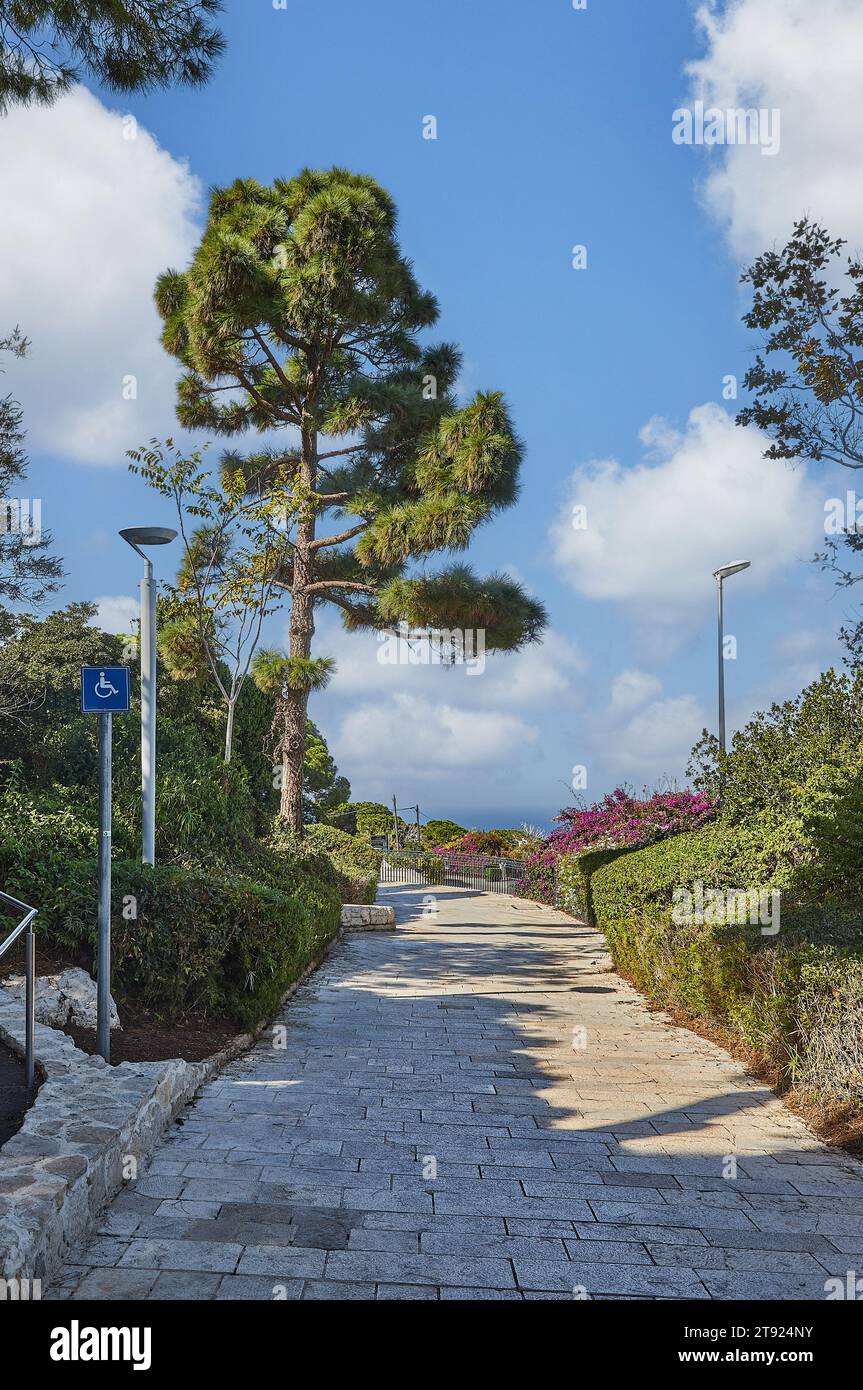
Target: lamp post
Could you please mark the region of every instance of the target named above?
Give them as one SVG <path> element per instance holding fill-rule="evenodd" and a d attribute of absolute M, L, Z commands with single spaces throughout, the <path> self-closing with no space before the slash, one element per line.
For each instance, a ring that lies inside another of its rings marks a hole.
<path fill-rule="evenodd" d="M 726 751 L 725 690 L 724 681 L 724 643 L 723 580 L 750 567 L 751 561 L 742 561 L 729 563 L 713 572 L 717 583 L 718 616 L 718 694 L 719 738 L 720 751 L 724 755 Z"/>
<path fill-rule="evenodd" d="M 176 539 L 176 530 L 165 527 L 134 527 L 121 530 L 118 534 L 144 559 L 144 573 L 141 583 L 140 629 L 141 696 L 142 839 L 142 863 L 152 865 L 155 861 L 155 797 L 156 779 L 155 756 L 156 712 L 156 593 L 152 562 L 141 546 L 165 545 Z"/>

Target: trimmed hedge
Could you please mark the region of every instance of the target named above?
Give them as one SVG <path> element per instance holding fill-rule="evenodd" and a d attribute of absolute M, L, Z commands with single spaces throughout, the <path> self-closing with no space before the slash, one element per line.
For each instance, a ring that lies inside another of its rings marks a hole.
<path fill-rule="evenodd" d="M 697 881 L 714 888 L 789 888 L 793 879 L 792 870 L 773 851 L 766 849 L 760 826 L 756 822 L 732 827 L 722 822 L 715 822 L 698 830 L 669 838 L 621 856 L 619 851 L 609 851 L 613 862 L 598 865 L 590 880 L 591 904 L 596 920 L 607 925 L 630 911 L 662 913 L 671 906 L 673 891 L 678 888 L 691 888 Z"/>
<path fill-rule="evenodd" d="M 209 855 L 200 866 L 160 864 L 150 869 L 131 859 L 122 839 L 113 866 L 113 988 L 119 1000 L 137 1001 L 172 1022 L 193 1014 L 200 1019 L 220 1017 L 249 1028 L 272 1015 L 290 984 L 318 957 L 339 926 L 341 901 L 374 902 L 381 856 L 368 845 L 327 826 L 311 826 L 300 841 L 283 832 L 267 843 L 238 835 L 229 855 Z M 38 906 L 37 938 L 92 971 L 95 967 L 97 834 L 88 816 L 80 814 L 72 793 L 61 791 L 34 797 L 10 780 L 0 803 L 0 882 L 6 891 Z M 122 912 L 127 896 L 137 902 L 137 919 L 127 919 Z M 5 934 L 6 917 L 0 920 L 0 938 Z"/>
<path fill-rule="evenodd" d="M 192 1014 L 197 1019 L 224 1018 L 248 1029 L 272 1017 L 289 986 L 315 961 L 340 927 L 340 903 L 335 892 L 306 878 L 298 888 L 279 889 L 239 877 L 224 880 L 172 866 L 144 866 L 136 862 L 122 861 L 113 865 L 112 898 L 112 977 L 115 996 L 135 999 L 170 1023 Z M 90 954 L 95 963 L 97 864 L 93 859 L 66 865 L 65 908 L 52 914 L 51 935 L 68 947 Z"/>
<path fill-rule="evenodd" d="M 782 1085 L 796 1084 L 835 1100 L 863 1101 L 863 913 L 858 905 L 839 900 L 815 902 L 799 895 L 789 861 L 766 845 L 757 822 L 732 827 L 719 823 L 618 857 L 596 868 L 588 880 L 593 918 L 606 937 L 616 968 L 659 1005 L 728 1027 L 774 1068 Z M 766 936 L 758 925 L 719 925 L 674 920 L 671 908 L 675 889 L 690 888 L 698 881 L 713 889 L 781 890 L 780 931 Z"/>
<path fill-rule="evenodd" d="M 605 865 L 632 851 L 622 847 L 599 850 L 586 850 L 578 854 L 563 857 L 556 866 L 556 885 L 557 905 L 574 916 L 595 924 L 591 887 L 594 874 Z"/>

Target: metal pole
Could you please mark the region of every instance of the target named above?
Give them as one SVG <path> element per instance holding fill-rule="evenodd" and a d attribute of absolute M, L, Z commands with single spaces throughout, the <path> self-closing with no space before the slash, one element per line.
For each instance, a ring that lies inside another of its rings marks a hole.
<path fill-rule="evenodd" d="M 26 933 L 25 1002 L 26 1011 L 25 1026 L 25 1045 L 26 1085 L 28 1090 L 32 1089 L 34 1083 L 35 1061 L 35 934 L 31 923 Z"/>
<path fill-rule="evenodd" d="M 141 661 L 141 758 L 142 780 L 142 863 L 152 865 L 155 861 L 155 791 L 156 775 L 155 752 L 156 716 L 156 601 L 152 562 L 145 556 L 145 568 L 141 587 L 140 635 Z"/>
<path fill-rule="evenodd" d="M 399 841 L 398 817 L 397 812 L 397 799 L 394 794 L 392 799 L 393 805 L 393 820 L 395 840 L 395 848 L 397 852 L 400 848 Z"/>
<path fill-rule="evenodd" d="M 726 753 L 726 731 L 725 706 L 723 632 L 723 582 L 720 575 L 717 579 L 718 605 L 718 704 L 719 726 L 719 745 L 722 753 Z"/>
<path fill-rule="evenodd" d="M 100 713 L 99 720 L 100 799 L 98 948 L 97 1011 L 97 1048 L 106 1062 L 110 1062 L 110 985 L 111 963 L 110 917 L 111 903 L 112 751 L 112 714 Z"/>
<path fill-rule="evenodd" d="M 421 851 L 422 845 L 421 838 L 420 809 L 418 803 L 415 808 L 416 814 L 417 849 Z"/>

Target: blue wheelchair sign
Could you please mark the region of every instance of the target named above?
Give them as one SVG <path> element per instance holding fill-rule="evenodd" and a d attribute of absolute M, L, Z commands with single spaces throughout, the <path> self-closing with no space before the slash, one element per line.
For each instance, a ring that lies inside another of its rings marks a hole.
<path fill-rule="evenodd" d="M 84 713 L 128 712 L 130 708 L 130 673 L 127 667 L 81 667 L 81 708 Z"/>

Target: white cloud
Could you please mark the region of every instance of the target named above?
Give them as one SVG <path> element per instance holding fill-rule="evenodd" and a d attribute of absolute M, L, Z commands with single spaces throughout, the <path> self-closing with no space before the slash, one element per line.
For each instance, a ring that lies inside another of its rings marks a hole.
<path fill-rule="evenodd" d="M 508 763 L 511 769 L 524 746 L 536 740 L 539 731 L 516 716 L 488 710 L 470 710 L 400 692 L 382 700 L 368 703 L 348 713 L 330 742 L 340 767 L 361 785 L 388 783 L 395 777 L 434 785 L 449 774 Z"/>
<path fill-rule="evenodd" d="M 33 344 L 27 360 L 10 364 L 7 380 L 24 407 L 30 446 L 72 459 L 101 463 L 123 463 L 125 450 L 154 434 L 175 431 L 173 403 L 176 366 L 159 345 L 160 324 L 153 302 L 154 279 L 167 267 L 186 265 L 197 236 L 195 221 L 201 199 L 198 181 L 139 125 L 134 139 L 124 138 L 123 116 L 108 110 L 82 86 L 50 108 L 17 109 L 4 118 L 0 158 L 0 178 L 7 215 L 0 220 L 0 299 L 6 328 L 18 322 Z M 137 400 L 123 399 L 126 377 L 137 378 Z"/>
<path fill-rule="evenodd" d="M 701 608 L 713 588 L 712 572 L 721 564 L 740 558 L 753 559 L 746 583 L 762 587 L 785 565 L 810 556 L 822 533 L 823 505 L 808 483 L 804 468 L 794 469 L 763 459 L 764 439 L 755 428 L 740 428 L 717 404 L 708 403 L 693 409 L 682 434 L 661 422 L 652 421 L 641 434 L 649 454 L 630 468 L 613 459 L 592 462 L 577 469 L 572 479 L 570 505 L 552 526 L 553 556 L 563 577 L 586 598 L 622 601 L 658 621 L 673 622 Z M 586 528 L 574 528 L 572 506 L 586 507 Z"/>
<path fill-rule="evenodd" d="M 91 600 L 98 606 L 98 612 L 92 624 L 105 632 L 115 634 L 128 634 L 137 630 L 135 626 L 139 617 L 140 607 L 139 600 L 128 596 L 103 596 Z"/>
<path fill-rule="evenodd" d="M 485 652 L 483 669 L 468 675 L 467 665 L 389 664 L 378 658 L 393 650 L 393 643 L 379 641 L 374 633 L 347 633 L 331 616 L 323 616 L 317 625 L 317 642 L 321 650 L 336 660 L 337 671 L 329 691 L 334 698 L 384 691 L 389 695 L 404 693 L 461 707 L 480 707 L 486 709 L 543 706 L 563 697 L 578 698 L 571 681 L 587 669 L 587 660 L 578 642 L 552 630 L 546 633 L 543 642 L 511 654 Z"/>
<path fill-rule="evenodd" d="M 794 222 L 807 212 L 856 246 L 863 242 L 863 104 L 860 100 L 860 60 L 863 49 L 863 6 L 856 0 L 735 0 L 721 7 L 713 1 L 698 8 L 697 21 L 707 49 L 702 59 L 690 63 L 691 97 L 723 110 L 744 106 L 780 111 L 781 146 L 777 155 L 766 158 L 755 145 L 715 146 L 709 154 L 716 165 L 701 189 L 708 208 L 726 228 L 734 254 L 743 261 L 788 238 Z"/>
<path fill-rule="evenodd" d="M 609 759 L 620 775 L 643 775 L 649 777 L 651 786 L 662 776 L 682 780 L 690 750 L 709 721 L 695 695 L 686 695 L 655 700 L 634 715 L 624 727 L 615 731 Z"/>
<path fill-rule="evenodd" d="M 625 714 L 635 710 L 660 693 L 662 684 L 656 677 L 635 668 L 621 673 L 613 680 L 611 691 L 611 709 L 613 713 Z"/>
<path fill-rule="evenodd" d="M 812 682 L 830 665 L 838 666 L 842 660 L 837 648 L 835 622 L 818 629 L 795 629 L 783 636 L 774 646 L 778 666 L 786 685 L 796 692 Z"/>

